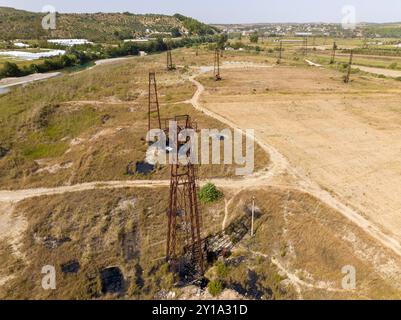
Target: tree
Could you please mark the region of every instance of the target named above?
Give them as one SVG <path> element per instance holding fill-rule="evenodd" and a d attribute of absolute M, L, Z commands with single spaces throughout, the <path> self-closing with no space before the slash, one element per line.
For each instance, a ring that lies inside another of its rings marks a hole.
<path fill-rule="evenodd" d="M 255 32 L 251 34 L 250 37 L 250 42 L 254 43 L 258 43 L 259 39 L 259 36 L 257 32 Z"/>

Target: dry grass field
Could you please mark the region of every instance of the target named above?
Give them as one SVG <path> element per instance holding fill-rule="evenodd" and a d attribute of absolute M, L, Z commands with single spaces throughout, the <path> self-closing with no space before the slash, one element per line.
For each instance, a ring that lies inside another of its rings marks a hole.
<path fill-rule="evenodd" d="M 171 73 L 164 71 L 165 55 L 135 58 L 97 66 L 92 69 L 15 89 L 1 97 L 0 134 L 2 144 L 10 151 L 0 159 L 0 274 L 0 299 L 190 299 L 198 297 L 196 288 L 175 286 L 177 279 L 164 262 L 168 197 L 168 169 L 162 166 L 149 175 L 128 175 L 124 172 L 129 161 L 142 161 L 145 155 L 144 131 L 146 127 L 147 75 L 148 70 L 157 70 L 162 113 L 164 117 L 187 113 L 196 119 L 201 128 L 225 128 L 229 125 L 244 129 L 255 129 L 258 143 L 255 158 L 256 170 L 253 176 L 240 178 L 234 176 L 234 166 L 201 166 L 199 172 L 202 184 L 212 179 L 225 196 L 215 204 L 202 204 L 202 237 L 214 235 L 249 214 L 253 196 L 256 202 L 255 237 L 244 236 L 225 259 L 209 265 L 206 274 L 209 280 L 220 279 L 225 288 L 220 297 L 240 299 L 385 299 L 401 297 L 401 256 L 394 250 L 401 239 L 400 201 L 401 109 L 397 101 L 401 91 L 398 81 L 355 72 L 349 85 L 343 83 L 341 70 L 328 67 L 309 67 L 303 60 L 286 58 L 278 67 L 273 55 L 251 52 L 226 52 L 222 58 L 222 81 L 215 82 L 210 71 L 214 52 L 202 49 L 176 49 L 172 56 L 179 70 Z M 43 265 L 55 265 L 57 273 L 57 290 L 45 292 L 40 286 Z M 110 292 L 102 286 L 102 275 L 111 268 L 118 269 L 122 280 L 118 292 Z M 342 268 L 348 265 L 355 266 L 357 278 L 355 291 L 342 288 Z M 369 226 L 354 223 L 345 207 L 382 232 L 374 233 Z M 378 234 L 394 241 L 393 246 L 386 245 Z M 211 298 L 206 291 L 200 298 Z"/>

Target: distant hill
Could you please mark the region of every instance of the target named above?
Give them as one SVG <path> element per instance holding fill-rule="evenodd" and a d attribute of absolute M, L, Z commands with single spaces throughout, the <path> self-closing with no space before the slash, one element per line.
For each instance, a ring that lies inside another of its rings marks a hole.
<path fill-rule="evenodd" d="M 42 18 L 47 14 L 30 12 L 6 7 L 0 7 L 0 39 L 4 40 L 21 39 L 71 38 L 84 38 L 93 41 L 118 40 L 131 38 L 135 35 L 144 35 L 147 29 L 153 32 L 172 32 L 176 35 L 188 32 L 192 35 L 204 35 L 216 33 L 216 29 L 191 18 L 177 14 L 172 16 L 153 14 L 140 15 L 127 12 L 123 13 L 102 13 L 80 14 L 65 14 L 57 13 L 57 26 L 56 30 L 44 30 L 41 24 Z"/>

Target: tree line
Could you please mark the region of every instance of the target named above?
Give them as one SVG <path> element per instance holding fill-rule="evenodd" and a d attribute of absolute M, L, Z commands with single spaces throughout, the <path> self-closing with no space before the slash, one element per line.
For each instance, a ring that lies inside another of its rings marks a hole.
<path fill-rule="evenodd" d="M 146 42 L 129 42 L 121 43 L 117 46 L 91 45 L 80 45 L 69 48 L 58 45 L 52 45 L 52 49 L 63 49 L 67 51 L 65 55 L 45 59 L 39 63 L 34 63 L 20 67 L 15 63 L 9 62 L 5 62 L 3 66 L 0 70 L 0 78 L 11 77 L 19 77 L 37 73 L 42 73 L 59 70 L 70 67 L 78 66 L 82 66 L 92 61 L 103 59 L 113 58 L 139 54 L 141 50 L 149 54 L 162 52 L 167 50 L 168 48 L 173 49 L 183 47 L 189 47 L 200 44 L 218 42 L 220 39 L 218 35 L 208 35 L 210 36 L 187 37 L 177 40 L 169 40 L 167 43 L 160 38 Z"/>

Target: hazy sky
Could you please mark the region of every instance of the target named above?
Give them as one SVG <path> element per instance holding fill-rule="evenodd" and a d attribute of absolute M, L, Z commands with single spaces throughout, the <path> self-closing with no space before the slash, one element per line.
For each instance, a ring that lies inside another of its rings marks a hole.
<path fill-rule="evenodd" d="M 181 13 L 208 23 L 239 23 L 262 22 L 341 22 L 342 16 L 342 7 L 346 5 L 354 5 L 356 9 L 356 17 L 358 22 L 390 22 L 401 21 L 401 0 L 395 0 L 278 0 L 111 0 L 26 0 L 0 0 L 0 6 L 7 6 L 39 12 L 46 5 L 52 5 L 60 12 L 118 12 L 129 11 L 135 13 L 163 13 L 168 14 Z"/>

